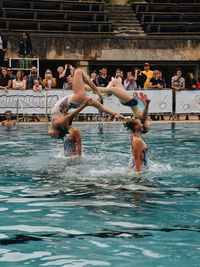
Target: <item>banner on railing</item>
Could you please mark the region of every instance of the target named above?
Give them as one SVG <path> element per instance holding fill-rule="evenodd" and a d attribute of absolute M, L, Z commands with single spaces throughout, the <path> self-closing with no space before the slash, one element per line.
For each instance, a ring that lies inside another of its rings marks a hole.
<path fill-rule="evenodd" d="M 195 90 L 191 91 L 182 91 L 176 92 L 176 113 L 200 113 L 200 90 Z"/>
<path fill-rule="evenodd" d="M 72 91 L 65 91 L 60 89 L 56 89 L 47 91 L 37 92 L 30 90 L 23 91 L 11 90 L 7 93 L 0 91 L 0 113 L 4 113 L 6 110 L 10 110 L 14 113 L 17 113 L 17 107 L 18 109 L 18 113 L 25 114 L 48 114 L 57 101 L 59 99 L 66 95 L 72 94 Z M 149 113 L 172 113 L 172 90 L 165 89 L 163 90 L 147 90 L 127 91 L 131 95 L 136 95 L 142 102 L 147 96 L 151 101 L 149 109 Z M 119 99 L 112 95 L 110 96 L 106 96 L 104 100 L 104 105 L 110 108 L 111 110 L 126 114 L 127 113 L 131 113 L 131 108 L 123 105 L 119 102 Z M 89 106 L 82 111 L 82 113 L 87 114 L 96 114 L 99 112 L 96 108 Z M 88 95 L 94 98 L 97 98 L 97 95 L 95 95 L 91 92 L 87 92 Z"/>

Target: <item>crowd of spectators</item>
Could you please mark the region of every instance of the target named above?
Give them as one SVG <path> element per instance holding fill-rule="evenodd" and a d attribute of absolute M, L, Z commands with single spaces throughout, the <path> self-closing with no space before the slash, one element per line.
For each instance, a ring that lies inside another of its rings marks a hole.
<path fill-rule="evenodd" d="M 14 75 L 12 68 L 8 67 L 9 68 L 4 67 L 0 68 L 0 89 L 4 89 L 6 91 L 10 88 L 18 90 L 34 89 L 35 83 L 41 85 L 40 90 L 44 89 L 48 90 L 53 88 L 64 89 L 71 89 L 72 81 L 72 76 L 68 69 L 68 65 L 63 66 L 59 66 L 56 71 L 55 78 L 50 68 L 45 71 L 43 79 L 38 73 L 37 67 L 33 66 L 30 71 L 30 74 L 26 76 L 24 70 L 17 70 Z M 122 83 L 126 90 L 141 89 L 159 89 L 166 88 L 166 82 L 160 70 L 150 70 L 150 63 L 144 63 L 144 71 L 137 68 L 134 68 L 125 74 L 120 68 L 116 68 L 115 73 L 112 77 L 108 72 L 108 67 L 102 67 L 99 72 L 93 71 L 90 75 L 91 80 L 93 81 L 96 86 L 106 87 L 112 78 L 116 78 Z M 182 72 L 179 68 L 171 79 L 171 88 L 177 91 L 188 89 L 200 89 L 200 78 L 196 79 L 194 73 L 190 72 L 184 77 L 182 76 Z"/>
<path fill-rule="evenodd" d="M 72 77 L 69 71 L 67 71 L 67 65 L 64 67 L 60 66 L 57 68 L 57 72 L 54 78 L 52 71 L 49 69 L 46 70 L 43 79 L 38 73 L 37 67 L 33 66 L 30 71 L 30 74 L 26 76 L 24 70 L 17 70 L 14 75 L 12 68 L 5 68 L 7 67 L 0 68 L 0 88 L 7 92 L 9 88 L 17 90 L 21 90 L 32 89 L 35 91 L 48 90 L 54 88 L 69 90 L 73 89 L 72 88 Z M 108 67 L 102 67 L 99 72 L 93 71 L 90 75 L 91 80 L 97 85 L 95 86 L 106 87 L 113 77 L 117 79 L 122 83 L 126 90 L 143 89 L 159 89 L 166 88 L 166 83 L 160 70 L 150 70 L 150 64 L 145 62 L 144 66 L 144 70 L 142 70 L 135 68 L 131 71 L 128 71 L 125 76 L 124 73 L 121 69 L 117 68 L 114 75 L 110 76 L 108 73 Z M 200 89 L 200 78 L 197 80 L 192 72 L 189 72 L 185 78 L 182 75 L 181 70 L 177 70 L 175 74 L 171 79 L 171 87 L 174 91 L 178 91 L 186 89 L 188 90 L 196 89 Z"/>
<path fill-rule="evenodd" d="M 6 92 L 11 89 L 18 90 L 22 90 L 31 89 L 35 91 L 49 90 L 55 88 L 67 90 L 72 90 L 72 85 L 73 79 L 71 74 L 69 65 L 62 66 L 58 66 L 56 73 L 52 73 L 52 69 L 47 68 L 42 78 L 39 74 L 37 67 L 31 66 L 32 62 L 26 59 L 34 56 L 30 35 L 24 32 L 19 40 L 19 52 L 18 50 L 19 60 L 18 69 L 14 74 L 11 67 L 4 67 L 4 57 L 7 47 L 6 39 L 0 34 L 0 88 Z M 161 70 L 151 70 L 151 64 L 145 61 L 143 69 L 133 68 L 124 73 L 122 69 L 118 68 L 115 69 L 114 75 L 111 74 L 107 67 L 103 67 L 98 71 L 93 71 L 90 75 L 90 77 L 96 86 L 105 87 L 107 86 L 113 77 L 117 79 L 122 83 L 126 90 L 143 89 L 161 89 L 166 88 L 166 82 Z M 167 83 L 174 91 L 200 89 L 200 79 L 195 77 L 194 73 L 190 72 L 183 78 L 182 70 L 178 69 L 171 79 L 171 81 Z M 29 74 L 25 69 L 31 69 Z M 152 116 L 152 119 L 159 119 L 155 116 Z"/>

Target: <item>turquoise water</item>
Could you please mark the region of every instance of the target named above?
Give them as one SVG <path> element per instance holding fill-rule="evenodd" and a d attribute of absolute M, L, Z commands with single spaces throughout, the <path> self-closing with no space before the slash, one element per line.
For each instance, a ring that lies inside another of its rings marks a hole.
<path fill-rule="evenodd" d="M 121 124 L 104 124 L 104 134 L 98 135 L 98 124 L 84 124 L 76 126 L 82 131 L 84 154 L 82 159 L 67 159 L 63 157 L 61 142 L 50 139 L 47 135 L 48 125 L 20 125 L 10 130 L 0 129 L 0 198 L 1 202 L 0 211 L 0 266 L 82 266 L 110 266 L 137 267 L 174 266 L 179 267 L 200 266 L 200 182 L 199 178 L 200 163 L 199 159 L 200 143 L 200 125 L 196 123 L 162 123 L 152 125 L 151 131 L 143 137 L 149 147 L 149 155 L 150 163 L 149 170 L 136 175 L 128 169 L 130 135 Z"/>

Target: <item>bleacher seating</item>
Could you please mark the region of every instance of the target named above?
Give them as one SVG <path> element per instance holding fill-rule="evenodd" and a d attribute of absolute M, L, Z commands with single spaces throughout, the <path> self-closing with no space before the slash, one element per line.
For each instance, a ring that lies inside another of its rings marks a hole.
<path fill-rule="evenodd" d="M 164 2 L 160 0 L 149 0 L 148 3 L 134 3 L 133 8 L 136 14 L 136 15 L 144 29 L 149 35 L 177 35 L 200 35 L 200 2 L 195 0 L 191 1 L 185 0 L 179 0 L 175 1 L 165 0 Z"/>
<path fill-rule="evenodd" d="M 108 13 L 103 10 L 103 2 L 95 1 L 83 1 L 51 0 L 35 0 L 31 1 L 21 0 L 1 0 L 0 19 L 0 29 L 10 31 L 22 31 L 41 32 L 86 33 L 90 33 L 97 34 L 99 33 L 112 34 L 112 23 L 108 21 Z"/>

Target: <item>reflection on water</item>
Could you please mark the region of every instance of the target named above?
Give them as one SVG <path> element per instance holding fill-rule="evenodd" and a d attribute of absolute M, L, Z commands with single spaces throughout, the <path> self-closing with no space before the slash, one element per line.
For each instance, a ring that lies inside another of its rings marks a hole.
<path fill-rule="evenodd" d="M 62 150 L 62 142 L 50 139 L 47 135 L 47 125 L 39 126 L 18 126 L 8 131 L 0 129 L 0 143 L 1 147 L 0 158 L 0 198 L 2 205 L 0 209 L 1 220 L 0 225 L 0 258 L 1 266 L 118 266 L 171 266 L 172 260 L 179 266 L 198 266 L 199 260 L 199 233 L 200 229 L 199 216 L 199 152 L 200 146 L 199 125 L 194 123 L 167 123 L 163 124 L 153 124 L 150 132 L 144 136 L 149 148 L 149 169 L 139 174 L 134 173 L 127 167 L 130 156 L 130 137 L 128 132 L 120 125 L 103 124 L 103 133 L 98 135 L 98 124 L 85 125 L 77 125 L 83 136 L 84 157 L 64 158 Z"/>

